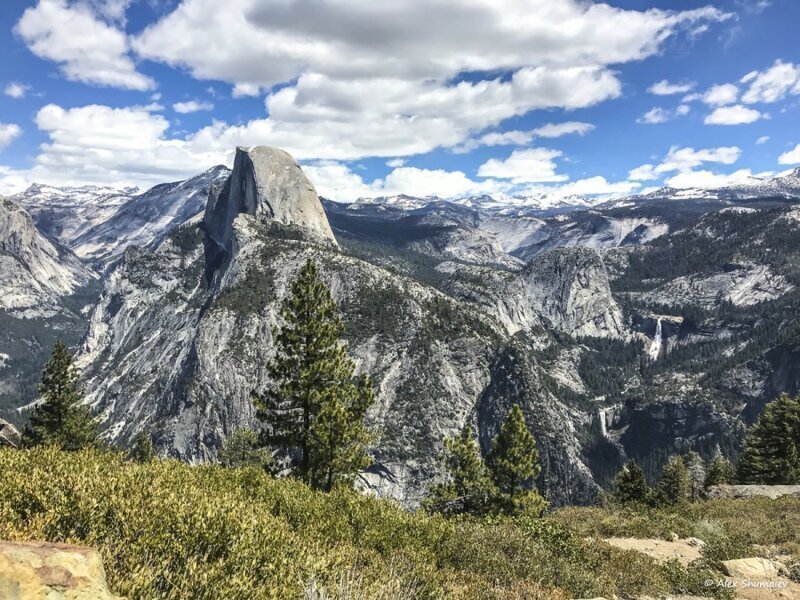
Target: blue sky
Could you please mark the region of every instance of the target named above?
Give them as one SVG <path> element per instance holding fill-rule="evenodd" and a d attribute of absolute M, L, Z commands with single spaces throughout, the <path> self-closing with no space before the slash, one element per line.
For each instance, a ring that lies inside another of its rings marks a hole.
<path fill-rule="evenodd" d="M 322 195 L 341 200 L 387 194 L 461 196 L 481 193 L 561 196 L 573 194 L 614 195 L 642 192 L 657 186 L 712 186 L 777 174 L 800 165 L 800 47 L 796 44 L 800 5 L 796 0 L 616 0 L 605 4 L 567 0 L 413 0 L 227 0 L 222 11 L 217 0 L 5 0 L 0 11 L 0 193 L 19 191 L 34 181 L 61 185 L 148 185 L 187 177 L 219 163 L 229 163 L 235 145 L 275 144 L 295 154 Z"/>

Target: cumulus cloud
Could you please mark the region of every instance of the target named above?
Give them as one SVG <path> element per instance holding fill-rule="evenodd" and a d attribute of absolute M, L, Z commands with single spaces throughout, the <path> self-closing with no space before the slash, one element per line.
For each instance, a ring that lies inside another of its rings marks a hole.
<path fill-rule="evenodd" d="M 16 82 L 9 82 L 4 89 L 4 94 L 10 97 L 15 99 L 19 99 L 24 98 L 30 88 L 30 86 Z"/>
<path fill-rule="evenodd" d="M 721 174 L 712 172 L 707 170 L 693 171 L 684 171 L 665 180 L 666 185 L 676 188 L 713 188 L 745 183 L 753 183 L 755 176 L 750 169 L 741 169 L 729 174 Z M 769 173 L 759 175 L 770 175 Z"/>
<path fill-rule="evenodd" d="M 705 117 L 704 123 L 715 125 L 734 125 L 749 124 L 766 117 L 766 115 L 757 110 L 746 107 L 742 105 L 735 105 L 716 108 L 714 111 Z"/>
<path fill-rule="evenodd" d="M 736 85 L 730 84 L 721 84 L 713 86 L 701 94 L 693 94 L 686 97 L 683 101 L 690 101 L 699 100 L 710 106 L 722 106 L 735 103 L 738 99 L 739 89 Z"/>
<path fill-rule="evenodd" d="M 556 182 L 565 181 L 568 177 L 556 173 L 557 166 L 554 160 L 562 155 L 560 151 L 544 148 L 534 148 L 523 150 L 515 150 L 507 159 L 491 159 L 482 164 L 478 170 L 478 177 L 491 177 L 510 180 L 514 183 Z"/>
<path fill-rule="evenodd" d="M 406 160 L 402 158 L 396 158 L 394 159 L 387 160 L 385 165 L 391 168 L 395 168 L 404 166 L 406 164 Z"/>
<path fill-rule="evenodd" d="M 214 106 L 213 104 L 207 101 L 203 102 L 195 100 L 189 100 L 191 101 L 177 102 L 172 105 L 174 111 L 181 114 L 187 114 L 202 111 L 208 111 L 213 110 Z"/>
<path fill-rule="evenodd" d="M 749 104 L 761 102 L 766 103 L 771 103 L 781 100 L 788 94 L 800 95 L 800 66 L 792 63 L 786 63 L 778 60 L 767 70 L 750 72 L 741 79 L 741 83 L 748 84 L 748 88 L 741 98 L 743 102 Z"/>
<path fill-rule="evenodd" d="M 765 144 L 768 140 L 769 142 L 770 136 L 760 136 L 756 141 L 756 144 L 759 145 Z"/>
<path fill-rule="evenodd" d="M 616 64 L 644 58 L 657 52 L 664 40 L 680 30 L 733 17 L 711 6 L 689 11 L 635 11 L 571 0 L 500 0 L 493 2 L 446 0 L 432 4 L 426 0 L 409 0 L 397 3 L 332 0 L 290 0 L 266 3 L 255 0 L 229 0 L 222 12 L 215 0 L 185 0 L 170 14 L 145 30 L 133 43 L 140 56 L 189 69 L 195 77 L 268 88 L 296 77 L 300 72 L 311 72 L 349 80 L 367 77 L 444 80 L 462 71 L 510 70 L 537 65 Z"/>
<path fill-rule="evenodd" d="M 84 4 L 69 5 L 66 0 L 40 0 L 36 6 L 26 9 L 13 30 L 36 56 L 59 63 L 63 74 L 71 80 L 92 84 L 138 90 L 148 90 L 155 86 L 155 81 L 138 72 L 129 54 L 129 44 L 125 33 L 100 19 Z"/>
<path fill-rule="evenodd" d="M 659 107 L 654 107 L 638 119 L 637 118 L 637 123 L 648 124 L 660 124 L 668 121 L 680 116 L 686 116 L 690 111 L 690 107 L 684 103 L 673 109 L 666 109 Z"/>
<path fill-rule="evenodd" d="M 784 165 L 789 165 L 800 164 L 800 143 L 794 149 L 786 152 L 780 155 L 778 159 L 779 164 Z"/>
<path fill-rule="evenodd" d="M 641 184 L 634 181 L 609 182 L 603 176 L 594 176 L 588 178 L 580 179 L 575 181 L 557 185 L 532 187 L 521 193 L 544 193 L 555 197 L 580 196 L 605 196 L 609 197 L 629 194 L 639 188 Z"/>
<path fill-rule="evenodd" d="M 17 124 L 8 124 L 0 123 L 0 151 L 7 146 L 22 133 L 22 129 Z"/>
<path fill-rule="evenodd" d="M 594 129 L 594 125 L 582 122 L 571 121 L 560 123 L 548 123 L 538 128 L 526 131 L 514 130 L 487 133 L 476 139 L 469 140 L 455 148 L 455 152 L 467 152 L 482 146 L 521 146 L 529 144 L 537 137 L 548 138 L 556 138 L 571 134 L 584 135 Z"/>
<path fill-rule="evenodd" d="M 672 83 L 667 80 L 662 80 L 652 85 L 648 90 L 649 93 L 656 95 L 663 96 L 686 93 L 690 91 L 694 88 L 695 84 L 694 82 L 684 82 Z"/>

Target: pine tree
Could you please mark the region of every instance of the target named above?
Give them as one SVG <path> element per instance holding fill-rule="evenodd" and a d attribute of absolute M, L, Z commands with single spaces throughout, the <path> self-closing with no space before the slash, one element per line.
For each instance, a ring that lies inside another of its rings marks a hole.
<path fill-rule="evenodd" d="M 26 440 L 29 445 L 54 445 L 68 451 L 72 451 L 98 444 L 97 426 L 88 407 L 81 404 L 81 393 L 77 384 L 78 376 L 72 364 L 72 357 L 67 348 L 62 342 L 57 341 L 43 372 L 39 390 L 41 399 L 32 412 L 30 422 L 26 432 Z"/>
<path fill-rule="evenodd" d="M 732 464 L 720 455 L 716 455 L 711 461 L 706 472 L 706 478 L 704 484 L 705 490 L 718 485 L 729 484 L 733 482 L 735 477 L 735 470 Z"/>
<path fill-rule="evenodd" d="M 354 377 L 355 363 L 348 357 L 346 346 L 339 342 L 344 327 L 329 288 L 321 281 L 315 264 L 310 258 L 301 269 L 282 305 L 281 314 L 285 324 L 274 332 L 276 356 L 268 365 L 268 371 L 276 385 L 255 396 L 259 416 L 267 425 L 267 442 L 286 450 L 293 458 L 290 469 L 296 476 L 316 489 L 329 490 L 338 482 L 349 483 L 370 461 L 366 451 L 369 436 L 363 422 L 365 413 L 374 400 L 373 386 L 367 377 L 358 380 Z"/>
<path fill-rule="evenodd" d="M 139 432 L 134 440 L 134 444 L 127 455 L 129 459 L 139 463 L 148 463 L 152 461 L 156 458 L 156 455 L 150 436 L 144 432 Z"/>
<path fill-rule="evenodd" d="M 689 478 L 685 463 L 683 458 L 678 456 L 671 456 L 668 460 L 663 470 L 657 486 L 656 495 L 656 499 L 659 504 L 666 505 L 672 505 L 684 502 L 689 498 Z"/>
<path fill-rule="evenodd" d="M 686 467 L 689 486 L 688 487 L 688 493 L 689 499 L 693 502 L 700 500 L 705 492 L 706 470 L 705 463 L 699 453 L 692 451 L 685 456 L 684 461 Z"/>
<path fill-rule="evenodd" d="M 742 483 L 765 484 L 773 485 L 780 484 L 800 484 L 800 397 L 792 398 L 784 394 L 766 406 L 754 425 L 747 439 L 746 445 L 740 460 L 738 478 Z"/>
<path fill-rule="evenodd" d="M 647 482 L 643 471 L 639 465 L 635 460 L 631 459 L 616 476 L 614 482 L 615 492 L 614 499 L 621 504 L 645 504 L 649 502 L 651 498 L 651 490 Z"/>
<path fill-rule="evenodd" d="M 447 483 L 434 486 L 431 491 L 431 495 L 425 503 L 430 509 L 445 512 L 464 512 L 477 515 L 483 514 L 489 509 L 497 491 L 490 474 L 481 455 L 480 450 L 468 427 L 465 427 L 459 436 L 446 439 L 444 443 L 444 463 L 450 479 Z"/>
<path fill-rule="evenodd" d="M 535 489 L 531 489 L 534 479 L 539 473 L 541 468 L 538 461 L 538 452 L 534 438 L 528 429 L 522 411 L 518 405 L 514 405 L 494 440 L 487 456 L 487 464 L 498 491 L 497 499 L 500 510 L 507 512 L 520 512 L 524 510 L 543 510 L 544 501 Z"/>
<path fill-rule="evenodd" d="M 219 458 L 222 466 L 233 468 L 252 466 L 270 469 L 273 463 L 271 452 L 266 448 L 257 432 L 249 429 L 239 429 L 226 438 L 219 452 Z"/>

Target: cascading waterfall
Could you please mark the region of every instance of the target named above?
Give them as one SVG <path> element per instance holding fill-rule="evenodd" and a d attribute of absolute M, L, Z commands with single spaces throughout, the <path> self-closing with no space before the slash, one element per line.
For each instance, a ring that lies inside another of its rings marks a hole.
<path fill-rule="evenodd" d="M 657 324 L 655 334 L 653 341 L 649 349 L 648 353 L 651 359 L 655 361 L 659 358 L 661 351 L 663 341 L 662 328 L 662 319 L 658 317 Z"/>

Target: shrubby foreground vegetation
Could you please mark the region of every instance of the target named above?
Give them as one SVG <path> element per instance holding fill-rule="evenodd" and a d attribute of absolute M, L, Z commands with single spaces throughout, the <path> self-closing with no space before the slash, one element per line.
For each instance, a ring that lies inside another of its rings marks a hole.
<path fill-rule="evenodd" d="M 331 493 L 317 492 L 293 478 L 274 479 L 261 468 L 223 468 L 219 466 L 191 466 L 170 460 L 132 461 L 120 453 L 91 449 L 68 453 L 53 447 L 19 451 L 0 449 L 0 468 L 5 482 L 0 488 L 0 538 L 14 540 L 42 539 L 94 545 L 101 550 L 112 590 L 128 598 L 227 598 L 540 598 L 655 595 L 676 592 L 709 594 L 701 585 L 719 559 L 750 555 L 753 544 L 777 544 L 783 552 L 800 552 L 800 499 L 737 501 L 707 501 L 677 510 L 570 508 L 537 519 L 529 516 L 477 518 L 410 513 L 389 502 L 369 498 L 338 485 Z M 686 569 L 675 563 L 661 566 L 642 555 L 611 548 L 596 538 L 607 535 L 667 536 L 672 532 L 706 538 L 709 542 L 708 562 Z M 713 590 L 724 597 L 726 589 Z"/>

